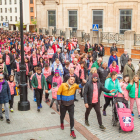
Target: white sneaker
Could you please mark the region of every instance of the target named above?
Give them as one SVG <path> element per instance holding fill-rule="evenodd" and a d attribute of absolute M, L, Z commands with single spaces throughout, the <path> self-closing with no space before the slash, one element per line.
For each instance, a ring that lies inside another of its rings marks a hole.
<path fill-rule="evenodd" d="M 11 108 L 10 111 L 13 112 L 14 112 L 13 108 Z"/>
<path fill-rule="evenodd" d="M 85 98 L 81 97 L 82 100 Z"/>

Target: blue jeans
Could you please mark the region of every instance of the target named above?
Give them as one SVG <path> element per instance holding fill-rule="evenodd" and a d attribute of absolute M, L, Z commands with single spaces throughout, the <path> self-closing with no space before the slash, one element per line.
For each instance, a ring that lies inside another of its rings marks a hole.
<path fill-rule="evenodd" d="M 90 73 L 90 70 L 88 70 L 88 77 Z"/>
<path fill-rule="evenodd" d="M 11 75 L 11 69 L 10 65 L 6 65 L 8 71 L 8 75 Z"/>

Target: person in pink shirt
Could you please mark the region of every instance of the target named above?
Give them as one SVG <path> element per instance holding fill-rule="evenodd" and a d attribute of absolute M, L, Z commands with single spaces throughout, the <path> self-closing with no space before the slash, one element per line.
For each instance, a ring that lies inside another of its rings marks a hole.
<path fill-rule="evenodd" d="M 123 101 L 125 97 L 126 102 L 125 102 L 126 107 L 128 108 L 129 93 L 128 90 L 126 88 L 128 86 L 129 83 L 129 76 L 127 75 L 124 76 L 123 81 L 120 80 L 120 85 L 123 92 L 123 95 L 121 93 L 118 93 L 118 97 L 120 97 Z M 124 95 L 124 96 L 123 96 Z M 119 100 L 120 101 L 120 100 Z"/>
<path fill-rule="evenodd" d="M 27 46 L 24 47 L 25 55 L 27 55 L 30 50 L 31 52 L 31 48 L 27 42 Z"/>
<path fill-rule="evenodd" d="M 41 49 L 43 55 L 45 51 L 45 47 L 43 42 L 42 44 L 42 48 Z"/>
<path fill-rule="evenodd" d="M 46 79 L 47 79 L 47 77 L 51 75 L 51 69 L 48 64 L 45 64 L 43 70 L 42 68 L 42 73 L 43 73 Z"/>
<path fill-rule="evenodd" d="M 117 61 L 113 61 L 111 65 L 109 66 L 110 70 L 110 72 L 113 72 L 114 71 L 118 73 L 119 75 L 120 72 L 119 67 L 116 62 Z"/>
<path fill-rule="evenodd" d="M 13 109 L 14 95 L 14 89 L 16 85 L 14 81 L 14 75 L 10 75 L 9 78 L 8 84 L 10 89 L 11 96 L 11 100 L 9 101 L 10 107 L 10 111 L 13 112 L 14 110 Z"/>
<path fill-rule="evenodd" d="M 55 75 L 53 76 L 52 83 L 55 82 L 57 83 L 58 89 L 59 87 L 62 83 L 62 81 L 63 83 L 62 78 L 59 74 L 59 70 L 57 68 L 55 71 Z"/>
<path fill-rule="evenodd" d="M 42 104 L 42 97 L 44 88 L 45 86 L 45 91 L 46 93 L 48 88 L 47 85 L 46 80 L 44 75 L 41 73 L 42 71 L 41 67 L 39 67 L 37 68 L 37 72 L 32 78 L 31 83 L 34 89 L 35 89 L 35 93 L 37 102 L 37 111 L 40 112 L 40 110 L 42 107 L 41 102 Z"/>
<path fill-rule="evenodd" d="M 100 109 L 100 92 L 101 94 L 100 90 L 101 90 L 108 93 L 111 93 L 115 90 L 109 90 L 104 87 L 98 80 L 98 74 L 96 73 L 95 72 L 92 76 L 92 81 L 88 81 L 85 86 L 84 93 L 84 101 L 86 109 L 85 116 L 85 123 L 88 127 L 90 125 L 88 119 L 88 117 L 92 108 L 94 108 L 94 109 L 96 113 L 99 126 L 99 127 L 101 130 L 105 130 L 106 128 L 103 126 L 102 121 Z"/>
<path fill-rule="evenodd" d="M 82 82 L 83 81 L 81 80 L 86 79 L 86 68 L 84 66 L 84 62 L 82 60 L 80 63 L 81 70 L 80 68 L 79 73 L 79 77 L 81 84 Z M 81 88 L 81 90 L 80 95 L 83 100 L 83 88 Z"/>
<path fill-rule="evenodd" d="M 93 57 L 92 56 L 90 57 L 89 58 L 87 62 L 88 70 L 88 76 L 89 76 L 92 64 L 93 64 Z"/>
<path fill-rule="evenodd" d="M 34 69 L 37 65 L 38 61 L 38 57 L 37 57 L 35 52 L 34 51 L 31 57 L 30 56 L 30 61 L 33 66 L 33 72 L 35 72 Z"/>
<path fill-rule="evenodd" d="M 54 54 L 54 51 L 50 45 L 48 51 L 47 49 L 47 54 L 50 62 L 52 62 L 52 58 Z"/>
<path fill-rule="evenodd" d="M 75 57 L 73 63 L 70 63 L 69 68 L 70 70 L 70 68 L 74 68 L 74 72 L 79 78 L 79 72 L 81 68 L 79 63 L 78 65 L 78 59 L 76 58 Z"/>
<path fill-rule="evenodd" d="M 58 87 L 56 82 L 54 82 L 53 84 L 52 82 L 52 86 L 51 90 L 48 91 L 49 94 L 52 93 L 52 100 L 50 105 L 50 109 L 52 107 L 54 102 L 56 102 L 56 106 L 58 113 L 59 111 L 59 109 L 57 99 L 57 95 Z"/>
<path fill-rule="evenodd" d="M 26 56 L 29 60 L 30 62 L 30 59 L 32 55 L 31 56 L 31 52 L 30 50 Z"/>

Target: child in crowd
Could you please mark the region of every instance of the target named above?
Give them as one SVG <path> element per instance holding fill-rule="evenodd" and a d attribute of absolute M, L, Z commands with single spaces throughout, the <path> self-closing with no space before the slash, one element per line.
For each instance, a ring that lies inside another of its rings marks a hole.
<path fill-rule="evenodd" d="M 9 78 L 8 84 L 10 89 L 11 96 L 11 100 L 9 101 L 10 107 L 10 111 L 13 112 L 14 112 L 13 108 L 14 96 L 14 89 L 16 85 L 14 81 L 14 75 L 10 75 Z"/>
<path fill-rule="evenodd" d="M 62 82 L 62 78 L 59 74 L 59 70 L 57 68 L 55 71 L 55 75 L 53 76 L 52 83 L 56 82 L 58 87 L 62 84 L 63 80 Z"/>
<path fill-rule="evenodd" d="M 54 101 L 56 101 L 56 106 L 58 113 L 59 111 L 57 99 L 57 95 L 58 87 L 56 82 L 54 82 L 53 81 L 51 90 L 48 91 L 49 94 L 52 93 L 52 100 L 50 105 L 50 109 L 53 105 Z"/>
<path fill-rule="evenodd" d="M 92 56 L 90 57 L 89 58 L 87 62 L 88 72 L 88 76 L 89 76 L 92 64 L 93 64 L 93 57 Z"/>

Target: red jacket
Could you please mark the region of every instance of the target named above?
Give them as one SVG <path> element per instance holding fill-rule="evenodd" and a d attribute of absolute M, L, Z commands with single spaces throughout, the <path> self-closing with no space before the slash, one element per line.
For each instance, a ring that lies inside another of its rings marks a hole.
<path fill-rule="evenodd" d="M 57 48 L 56 50 L 55 43 L 54 45 L 53 43 L 52 48 L 54 51 L 55 54 L 58 48 L 60 48 L 58 44 L 57 43 Z"/>
<path fill-rule="evenodd" d="M 75 45 L 72 43 L 69 43 L 68 45 L 69 51 L 71 51 L 73 46 Z M 72 44 L 72 46 L 70 45 Z"/>

